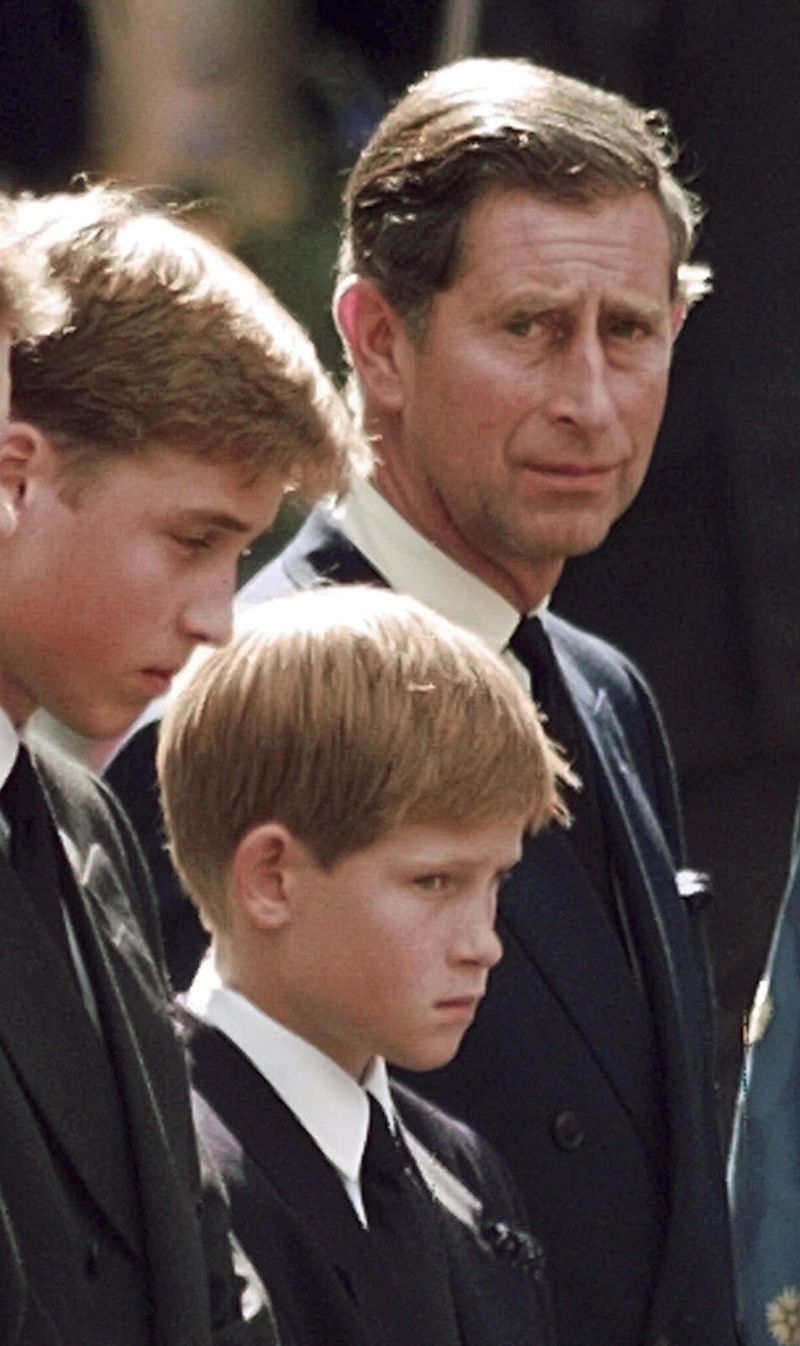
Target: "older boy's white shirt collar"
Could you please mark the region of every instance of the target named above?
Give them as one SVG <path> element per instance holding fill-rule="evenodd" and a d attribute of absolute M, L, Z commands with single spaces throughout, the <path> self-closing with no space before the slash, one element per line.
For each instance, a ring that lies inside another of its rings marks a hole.
<path fill-rule="evenodd" d="M 3 787 L 14 766 L 20 743 L 20 738 L 10 718 L 2 707 L 0 707 L 0 789 Z"/>
<path fill-rule="evenodd" d="M 395 591 L 412 595 L 446 618 L 478 635 L 495 653 L 503 655 L 519 676 L 521 665 L 505 648 L 520 620 L 520 613 L 495 590 L 455 561 L 420 533 L 368 482 L 358 482 L 337 510 L 337 521 L 346 535 Z M 520 682 L 528 689 L 527 675 L 523 669 Z M 547 606 L 546 600 L 536 612 Z"/>
<path fill-rule="evenodd" d="M 277 1093 L 338 1172 L 362 1224 L 367 1224 L 360 1189 L 360 1169 L 369 1126 L 369 1106 L 365 1090 L 374 1096 L 383 1109 L 392 1130 L 396 1125 L 385 1062 L 376 1057 L 362 1082 L 357 1082 L 326 1055 L 260 1010 L 244 996 L 222 984 L 208 955 L 201 965 L 185 998 L 188 1008 L 195 1016 L 226 1035 L 243 1053 Z"/>

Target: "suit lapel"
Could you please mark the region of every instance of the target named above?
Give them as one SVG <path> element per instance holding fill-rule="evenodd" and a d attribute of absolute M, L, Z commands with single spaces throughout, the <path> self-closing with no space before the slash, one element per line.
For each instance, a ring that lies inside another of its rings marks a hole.
<path fill-rule="evenodd" d="M 59 1150 L 102 1212 L 132 1250 L 141 1253 L 135 1197 L 130 1183 L 119 1182 L 129 1163 L 118 1093 L 106 1050 L 80 996 L 76 982 L 45 925 L 6 860 L 0 856 L 0 937 L 6 969 L 0 980 L 0 1039 L 25 1091 L 51 1135 L 54 1149 Z"/>
<path fill-rule="evenodd" d="M 385 580 L 341 531 L 332 515 L 319 507 L 313 511 L 284 554 L 283 561 L 285 571 L 294 585 L 301 588 L 318 582 L 322 579 L 341 584 L 357 583 L 387 585 Z"/>
<path fill-rule="evenodd" d="M 685 1250 L 695 1242 L 695 1197 L 694 1158 L 701 1150 L 700 1088 L 693 1088 L 688 1035 L 675 960 L 680 960 L 684 978 L 695 962 L 684 926 L 686 915 L 677 892 L 674 865 L 646 792 L 625 749 L 625 735 L 604 692 L 591 686 L 565 650 L 559 650 L 559 659 L 597 761 L 604 816 L 608 827 L 613 866 L 620 878 L 644 973 L 660 1048 L 661 1081 L 669 1130 L 670 1218 L 660 1280 L 655 1292 L 651 1322 L 670 1320 L 666 1301 L 678 1303 L 692 1264 Z M 662 875 L 661 888 L 656 892 L 654 876 Z M 668 1266 L 674 1268 L 669 1277 L 663 1273 Z"/>
<path fill-rule="evenodd" d="M 196 1209 L 193 1199 L 198 1190 L 198 1173 L 192 1165 L 194 1150 L 189 1116 L 185 1065 L 166 1002 L 155 1004 L 151 992 L 137 974 L 136 955 L 149 964 L 149 955 L 135 926 L 108 908 L 106 892 L 101 896 L 94 890 L 103 875 L 102 850 L 94 845 L 85 874 L 90 882 L 81 893 L 83 916 L 82 941 L 91 948 L 92 978 L 131 1138 L 131 1155 L 154 1303 L 158 1309 L 159 1328 L 165 1340 L 191 1340 L 199 1345 L 209 1338 L 205 1306 L 196 1295 L 186 1296 L 184 1287 L 204 1284 L 207 1277 L 200 1240 L 196 1236 Z M 176 1148 L 165 1126 L 165 1117 L 185 1121 L 185 1134 Z M 191 1159 L 181 1174 L 177 1164 L 182 1153 Z"/>
<path fill-rule="evenodd" d="M 367 1253 L 367 1239 L 336 1172 L 273 1088 L 225 1036 L 192 1020 L 190 1036 L 194 1084 L 253 1162 L 258 1166 L 282 1201 L 299 1216 L 320 1247 L 326 1260 L 336 1269 L 349 1296 L 351 1291 L 350 1270 L 363 1267 Z"/>

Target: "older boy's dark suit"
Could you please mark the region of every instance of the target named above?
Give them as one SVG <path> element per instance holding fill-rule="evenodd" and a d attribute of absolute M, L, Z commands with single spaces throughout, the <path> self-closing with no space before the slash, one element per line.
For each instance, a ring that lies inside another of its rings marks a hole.
<path fill-rule="evenodd" d="M 408 1341 L 404 1323 L 386 1319 L 381 1262 L 358 1220 L 336 1172 L 283 1101 L 235 1045 L 218 1031 L 189 1019 L 187 1025 L 193 1066 L 198 1130 L 223 1175 L 230 1194 L 234 1231 L 258 1270 L 268 1276 L 283 1346 L 395 1346 Z M 462 1346 L 553 1346 L 540 1246 L 523 1232 L 519 1201 L 498 1157 L 473 1133 L 403 1087 L 395 1087 L 395 1101 L 407 1129 L 483 1202 L 481 1244 L 473 1231 L 447 1210 L 439 1210 Z"/>
<path fill-rule="evenodd" d="M 543 619 L 562 675 L 592 751 L 601 810 L 636 952 L 637 968 L 633 971 L 600 897 L 582 867 L 567 834 L 554 827 L 530 842 L 501 899 L 499 929 L 506 954 L 491 976 L 488 993 L 453 1065 L 415 1080 L 415 1086 L 487 1136 L 511 1167 L 547 1256 L 559 1337 L 568 1346 L 727 1346 L 736 1341 L 726 1208 L 711 1081 L 712 1010 L 695 893 L 680 897 L 675 876 L 683 858 L 681 828 L 671 763 L 653 701 L 636 670 L 615 649 L 548 613 Z M 245 592 L 250 599 L 276 596 L 325 578 L 341 583 L 383 582 L 325 512 L 317 509 L 282 554 L 255 577 Z M 113 779 L 127 804 L 153 810 L 151 726 L 117 760 Z M 151 819 L 141 836 L 155 851 L 157 830 Z"/>
<path fill-rule="evenodd" d="M 164 995 L 164 981 L 147 941 L 159 942 L 148 879 L 123 822 L 81 773 L 65 765 L 56 775 L 40 761 L 40 772 L 77 881 L 69 906 L 108 1040 L 107 1049 L 84 1006 L 74 973 L 4 857 L 0 855 L 0 1173 L 2 1266 L 14 1274 L 0 1285 L 0 1341 L 21 1346 L 235 1346 L 275 1341 L 266 1321 L 243 1323 L 230 1258 L 227 1211 L 216 1177 L 200 1173 L 193 1134 L 185 1066 Z"/>

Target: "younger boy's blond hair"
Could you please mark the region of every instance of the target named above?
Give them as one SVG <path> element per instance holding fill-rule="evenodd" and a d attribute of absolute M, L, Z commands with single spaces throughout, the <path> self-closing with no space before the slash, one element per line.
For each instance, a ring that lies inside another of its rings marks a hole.
<path fill-rule="evenodd" d="M 13 415 L 40 428 L 63 454 L 66 470 L 85 475 L 112 456 L 158 449 L 178 450 L 214 462 L 240 463 L 246 472 L 274 471 L 311 498 L 346 487 L 353 467 L 366 465 L 368 452 L 305 333 L 261 281 L 224 249 L 200 236 L 172 211 L 153 208 L 142 194 L 105 185 L 40 198 L 23 197 L 16 203 L 16 231 L 30 246 L 44 249 L 53 272 L 67 290 L 72 306 L 71 323 L 32 349 L 22 347 L 12 356 Z"/>
<path fill-rule="evenodd" d="M 552 820 L 568 821 L 558 784 L 576 781 L 543 729 L 534 705 L 507 667 L 477 638 L 409 598 L 366 586 L 319 587 L 248 609 L 246 630 L 226 647 L 204 656 L 191 668 L 162 720 L 157 762 L 170 847 L 176 869 L 209 931 L 228 929 L 226 894 L 229 867 L 240 840 L 255 826 L 270 820 L 282 823 L 307 848 L 316 864 L 327 869 L 407 823 L 463 829 L 519 816 L 521 828 L 534 832 Z"/>

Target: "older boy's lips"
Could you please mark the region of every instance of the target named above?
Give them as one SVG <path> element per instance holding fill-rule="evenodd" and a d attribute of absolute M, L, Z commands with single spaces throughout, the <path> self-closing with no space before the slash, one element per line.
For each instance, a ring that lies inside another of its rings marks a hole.
<path fill-rule="evenodd" d="M 152 692 L 154 696 L 163 694 L 167 691 L 178 669 L 167 668 L 149 667 L 141 670 L 142 677 Z"/>

